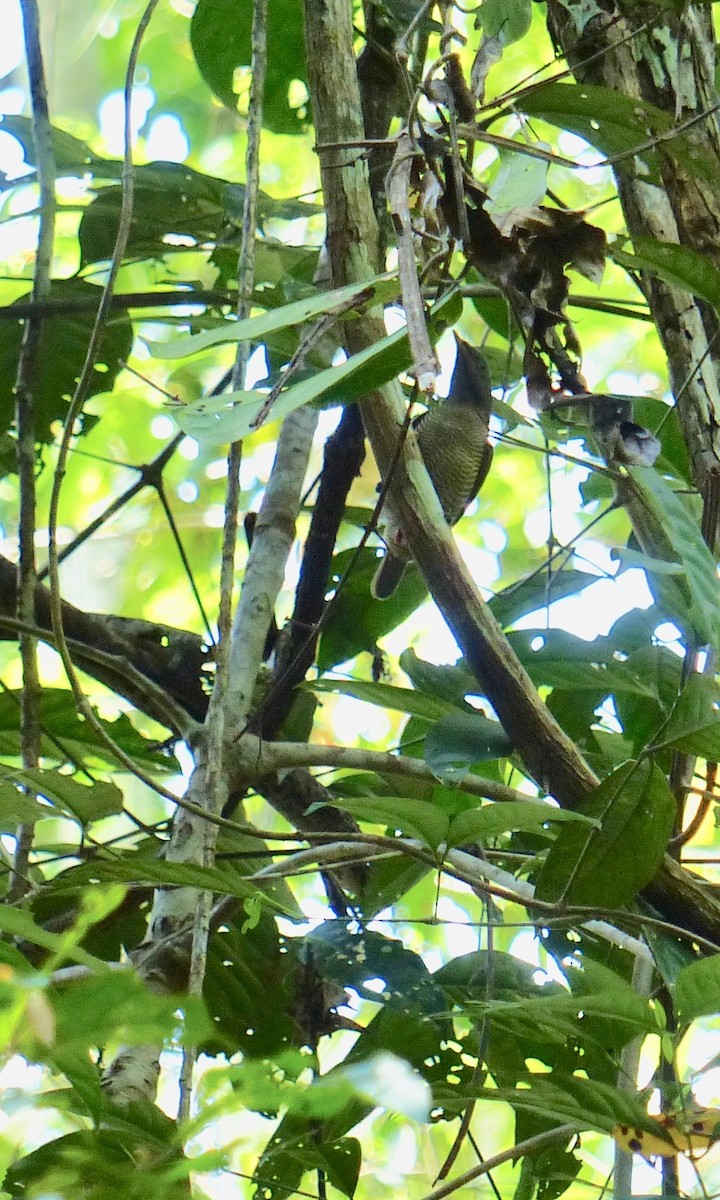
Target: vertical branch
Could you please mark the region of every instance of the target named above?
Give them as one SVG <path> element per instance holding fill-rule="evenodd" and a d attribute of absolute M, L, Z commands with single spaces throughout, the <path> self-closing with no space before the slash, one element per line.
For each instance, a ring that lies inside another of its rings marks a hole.
<path fill-rule="evenodd" d="M 242 450 L 241 443 L 235 442 L 229 449 L 227 461 L 227 488 L 225 504 L 220 579 L 220 595 L 215 679 L 205 724 L 207 760 L 199 802 L 217 815 L 223 810 L 228 791 L 223 769 L 223 751 L 229 671 L 229 652 L 239 504 L 239 474 Z M 267 57 L 267 0 L 255 0 L 251 36 L 252 48 L 246 155 L 246 183 L 244 199 L 241 246 L 238 263 L 238 320 L 249 316 L 255 276 L 255 245 L 261 138 Z M 194 920 L 188 989 L 191 994 L 201 995 L 205 976 L 213 893 L 205 891 L 199 895 Z M 186 1047 L 181 1078 L 179 1119 L 189 1116 L 194 1053 Z M 243 390 L 246 381 L 247 364 L 252 348 L 246 341 L 238 344 L 231 384 L 233 390 Z M 205 821 L 201 830 L 203 866 L 214 865 L 218 826 Z"/>
<path fill-rule="evenodd" d="M 34 547 L 36 504 L 35 475 L 35 392 L 41 356 L 42 317 L 36 315 L 28 318 L 25 324 L 15 383 L 15 416 L 17 432 L 17 457 L 19 484 L 19 550 L 16 609 L 18 621 L 35 626 L 35 590 L 37 579 Z M 38 304 L 48 299 L 50 290 L 55 218 L 55 164 L 40 35 L 40 20 L 36 0 L 22 0 L 22 13 L 40 201 L 38 240 L 31 302 Z M 36 638 L 22 633 L 19 638 L 23 683 L 21 698 L 21 735 L 23 766 L 37 766 L 40 740 L 39 702 L 40 696 Z M 26 888 L 26 871 L 32 839 L 32 827 L 19 826 L 9 896 L 16 899 Z"/>
<path fill-rule="evenodd" d="M 287 418 L 280 433 L 273 467 L 258 517 L 252 548 L 247 562 L 239 604 L 229 639 L 225 636 L 227 662 L 219 667 L 221 674 L 207 721 L 193 746 L 195 765 L 186 799 L 210 814 L 210 802 L 219 803 L 225 791 L 223 743 L 239 730 L 248 715 L 276 598 L 284 579 L 285 564 L 293 542 L 305 474 L 317 418 L 314 410 L 301 409 Z M 187 934 L 193 930 L 192 970 L 194 990 L 202 986 L 208 927 L 207 908 L 203 901 L 197 923 L 198 889 L 187 887 L 156 891 L 147 936 L 136 957 L 138 970 L 150 986 L 163 991 L 188 970 Z M 126 1103 L 141 1096 L 152 1099 L 158 1074 L 159 1046 L 125 1047 L 104 1074 L 105 1092 L 117 1103 Z M 166 852 L 166 861 L 205 864 L 214 847 L 206 831 L 209 822 L 184 808 L 175 814 L 172 833 Z M 236 473 L 230 481 L 225 523 L 221 633 L 229 618 L 237 508 Z M 188 1110 L 191 1060 L 186 1058 L 181 1113 Z M 175 944 L 179 955 L 154 954 L 159 945 Z M 255 221 L 252 208 L 247 217 L 248 239 L 254 239 Z M 256 10 L 256 30 L 264 9 Z"/>
<path fill-rule="evenodd" d="M 621 1053 L 618 1080 L 618 1091 L 633 1095 L 638 1091 L 638 1072 L 644 1036 L 640 1034 L 624 1047 Z M 616 1196 L 632 1197 L 633 1154 L 623 1149 L 616 1142 L 614 1160 L 613 1191 Z M 653 961 L 637 955 L 633 968 L 632 982 L 633 988 L 639 995 L 647 997 L 651 994 L 654 971 Z"/>

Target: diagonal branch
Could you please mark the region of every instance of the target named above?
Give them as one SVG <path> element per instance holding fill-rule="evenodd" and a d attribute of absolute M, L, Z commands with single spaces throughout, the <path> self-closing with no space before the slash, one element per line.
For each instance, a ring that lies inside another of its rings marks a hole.
<path fill-rule="evenodd" d="M 391 499 L 411 549 L 436 603 L 531 775 L 563 806 L 575 808 L 598 783 L 587 763 L 547 709 L 479 593 L 455 546 L 412 435 L 408 437 L 395 472 Z M 364 280 L 375 274 L 379 265 L 377 227 L 369 194 L 366 165 L 343 151 L 342 144 L 362 137 L 359 98 L 352 84 L 354 68 L 351 5 L 345 0 L 307 0 L 305 7 L 307 58 L 318 142 L 338 147 L 323 155 L 321 165 L 328 226 L 327 235 L 335 285 Z M 646 894 L 664 912 L 687 919 L 689 928 L 718 941 L 720 906 L 697 879 L 668 860 Z M 405 410 L 399 386 L 391 384 L 370 394 L 362 403 L 363 420 L 381 473 L 386 473 L 395 451 Z M 347 325 L 346 340 L 353 353 L 377 341 L 385 333 L 380 313 L 370 313 L 365 320 Z"/>

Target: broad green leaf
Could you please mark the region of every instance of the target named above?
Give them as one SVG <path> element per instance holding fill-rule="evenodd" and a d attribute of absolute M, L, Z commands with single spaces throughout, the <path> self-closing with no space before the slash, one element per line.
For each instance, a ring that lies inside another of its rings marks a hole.
<path fill-rule="evenodd" d="M 66 417 L 68 404 L 83 366 L 88 343 L 101 297 L 101 288 L 79 279 L 53 280 L 50 293 L 51 300 L 67 302 L 67 309 L 43 320 L 38 356 L 43 365 L 34 392 L 37 439 L 47 444 L 54 439 L 53 423 Z M 105 326 L 98 362 L 91 373 L 88 396 L 111 391 L 122 361 L 130 355 L 133 339 L 132 325 L 126 313 L 114 313 Z M 19 321 L 6 320 L 0 323 L 0 433 L 9 428 L 14 416 L 14 375 L 22 338 L 23 324 Z M 86 414 L 82 419 L 78 432 L 86 432 L 97 423 L 98 417 Z M 74 301 L 88 306 L 80 311 L 73 311 Z M 30 301 L 31 293 L 18 297 L 18 303 Z"/>
<path fill-rule="evenodd" d="M 397 294 L 398 284 L 392 275 L 386 274 L 364 282 L 352 284 L 326 292 L 316 292 L 304 298 L 246 319 L 228 321 L 219 328 L 165 342 L 148 342 L 148 347 L 153 357 L 172 360 L 181 359 L 220 344 L 245 341 L 260 341 L 269 334 L 283 328 L 299 325 L 354 299 L 363 304 L 365 295 L 369 301 L 379 295 L 386 300 Z"/>
<path fill-rule="evenodd" d="M 685 1024 L 700 1017 L 720 1014 L 720 954 L 716 954 L 681 967 L 672 989 L 679 1021 Z"/>
<path fill-rule="evenodd" d="M 356 932 L 348 927 L 345 921 L 329 920 L 306 936 L 304 951 L 317 966 L 322 976 L 341 987 L 351 987 L 364 998 L 382 1002 L 406 1012 L 411 1010 L 431 1016 L 445 1011 L 445 999 L 442 992 L 435 984 L 421 956 L 406 948 L 399 940 L 365 928 Z M 386 986 L 382 992 L 367 986 L 368 981 L 383 980 Z M 396 1045 L 378 1042 L 376 1046 L 402 1053 Z M 404 1056 L 414 1062 L 417 1049 L 409 1046 Z M 358 1057 L 364 1057 L 359 1050 Z"/>
<path fill-rule="evenodd" d="M 429 730 L 425 740 L 425 759 L 432 771 L 441 778 L 450 779 L 464 776 L 471 765 L 505 756 L 512 752 L 512 745 L 499 722 L 490 720 L 479 713 L 464 713 L 455 711 L 442 718 Z"/>
<path fill-rule="evenodd" d="M 544 1037 L 556 1034 L 578 1038 L 582 1036 L 582 1024 L 592 1017 L 601 1022 L 601 1026 L 612 1031 L 612 1045 L 619 1048 L 638 1033 L 658 1033 L 658 1028 L 652 1012 L 647 1003 L 627 985 L 624 992 L 589 992 L 575 995 L 557 994 L 522 1000 L 486 1000 L 481 996 L 467 1005 L 465 1010 L 476 1019 L 487 1016 L 495 1027 L 503 1026 L 510 1031 L 519 1030 L 524 1037 L 532 1034 L 533 1028 Z"/>
<path fill-rule="evenodd" d="M 73 982 L 58 992 L 53 1003 L 57 1024 L 57 1040 L 65 1049 L 75 1045 L 104 1045 L 111 1041 L 136 1045 L 171 1038 L 177 1027 L 177 998 L 150 992 L 133 969 L 112 971 Z M 193 1033 L 205 1037 L 210 1031 L 207 1016 L 200 1016 L 203 1008 L 196 998 L 187 997 L 191 1002 Z"/>
<path fill-rule="evenodd" d="M 400 796 L 394 797 L 383 797 L 335 800 L 335 806 L 349 812 L 359 820 L 390 826 L 407 837 L 418 838 L 434 850 L 446 839 L 449 823 L 448 815 L 430 802 Z"/>
<path fill-rule="evenodd" d="M 414 687 L 424 693 L 444 700 L 455 707 L 466 708 L 464 698 L 467 693 L 477 693 L 479 685 L 475 677 L 460 664 L 447 664 L 437 665 L 420 659 L 412 647 L 400 653 L 399 666 L 409 677 Z"/>
<path fill-rule="evenodd" d="M 655 748 L 669 746 L 683 753 L 699 756 L 712 761 L 720 760 L 720 687 L 711 676 L 695 673 L 687 680 L 667 722 L 661 729 L 657 740 L 654 744 Z"/>
<path fill-rule="evenodd" d="M 311 681 L 304 686 L 316 693 L 333 693 L 347 695 L 383 708 L 412 714 L 430 720 L 436 720 L 452 712 L 455 706 L 446 701 L 412 689 L 395 687 L 387 684 L 328 678 Z"/>
<path fill-rule="evenodd" d="M 535 684 L 566 690 L 621 695 L 627 693 L 657 699 L 657 684 L 645 667 L 636 667 L 631 658 L 618 662 L 615 652 L 616 648 L 611 637 L 589 641 L 563 630 L 529 629 L 509 633 L 507 638 Z"/>
<path fill-rule="evenodd" d="M 15 832 L 15 827 L 19 824 L 32 824 L 51 815 L 53 810 L 40 803 L 30 795 L 21 790 L 10 781 L 2 780 L 0 784 L 0 829 L 4 832 Z"/>
<path fill-rule="evenodd" d="M 67 689 L 44 687 L 40 701 L 40 724 L 44 735 L 41 742 L 41 755 L 49 761 L 66 761 L 66 755 L 81 763 L 86 757 L 117 769 L 117 761 L 89 724 L 78 716 L 71 692 Z M 163 773 L 178 771 L 178 763 L 172 754 L 156 750 L 156 743 L 141 735 L 135 728 L 125 713 L 110 721 L 98 718 L 111 737 L 135 762 L 147 766 L 152 772 Z M 21 752 L 18 691 L 0 693 L 0 756 L 19 757 Z M 63 747 L 61 752 L 57 743 L 54 739 L 58 739 Z"/>
<path fill-rule="evenodd" d="M 532 17 L 532 0 L 483 0 L 482 5 L 477 9 L 476 23 L 481 25 L 486 38 L 498 36 L 504 44 L 509 44 L 523 38 L 530 28 Z"/>
<path fill-rule="evenodd" d="M 671 991 L 680 972 L 685 966 L 698 960 L 698 954 L 687 940 L 676 936 L 661 929 L 648 927 L 644 933 L 661 979 Z M 648 905 L 646 911 L 655 912 Z"/>
<path fill-rule="evenodd" d="M 650 238 L 638 237 L 632 243 L 635 253 L 630 253 L 623 248 L 612 246 L 609 253 L 615 262 L 633 272 L 645 271 L 661 278 L 673 286 L 679 286 L 696 296 L 706 300 L 716 308 L 720 307 L 720 273 L 708 256 L 690 246 L 661 242 Z"/>
<path fill-rule="evenodd" d="M 237 96 L 234 89 L 235 72 L 240 67 L 249 67 L 252 55 L 251 41 L 252 5 L 238 5 L 236 0 L 198 0 L 190 25 L 191 46 L 199 69 L 205 81 L 218 99 L 233 111 L 237 110 Z M 300 0 L 270 0 L 267 19 L 267 64 L 264 95 L 263 122 L 266 128 L 280 134 L 301 134 L 307 125 L 307 101 L 290 106 L 289 90 L 294 81 L 306 79 L 302 11 Z"/>
<path fill-rule="evenodd" d="M 266 393 L 256 390 L 225 393 L 219 396 L 204 397 L 198 401 L 173 410 L 173 416 L 182 430 L 202 443 L 213 445 L 243 439 L 255 432 L 260 420 L 279 421 L 309 402 L 321 402 L 327 405 L 345 404 L 358 399 L 395 377 L 411 364 L 411 354 L 407 335 L 400 330 L 384 338 L 342 363 L 316 372 L 280 392 L 268 413 L 264 413 Z"/>
<path fill-rule="evenodd" d="M 59 177 L 74 175 L 80 177 L 100 171 L 101 177 L 107 178 L 120 177 L 123 163 L 119 160 L 105 160 L 95 155 L 84 141 L 54 125 L 51 130 L 52 147 L 54 160 Z M 3 114 L 0 126 L 1 131 L 9 134 L 20 142 L 26 163 L 34 167 L 37 161 L 32 119 L 28 117 L 14 114 Z M 104 170 L 112 171 L 112 174 L 102 174 Z"/>
<path fill-rule="evenodd" d="M 211 935 L 202 995 L 213 1024 L 213 1035 L 205 1042 L 204 1051 L 209 1054 L 223 1052 L 231 1045 L 247 1056 L 275 1055 L 293 1044 L 296 1034 L 296 1024 L 292 1013 L 297 989 L 297 958 L 289 952 L 272 913 L 263 910 L 257 924 L 241 933 L 240 922 L 235 920 Z"/>
<path fill-rule="evenodd" d="M 574 132 L 611 157 L 634 150 L 648 142 L 653 135 L 665 133 L 672 129 L 674 121 L 671 115 L 640 99 L 598 85 L 550 82 L 535 88 L 522 97 L 520 103 L 526 115 L 538 117 L 564 130 Z M 640 151 L 635 160 L 636 168 L 647 182 L 660 181 L 659 153 L 656 148 Z M 672 145 L 678 151 L 680 138 L 676 137 Z"/>
<path fill-rule="evenodd" d="M 549 164 L 544 160 L 521 153 L 502 151 L 500 168 L 489 189 L 490 200 L 489 211 L 495 214 L 503 214 L 519 207 L 531 207 L 539 204 L 545 197 Z M 533 147 L 551 151 L 550 144 L 543 142 L 535 142 Z M 518 137 L 519 146 L 526 146 L 526 142 Z M 480 10 L 481 14 L 486 6 L 486 2 Z"/>
<path fill-rule="evenodd" d="M 448 846 L 457 846 L 467 842 L 484 841 L 510 831 L 532 832 L 543 829 L 548 824 L 568 822 L 578 822 L 598 826 L 599 822 L 582 814 L 559 809 L 539 801 L 519 801 L 497 802 L 461 813 L 452 820 L 447 838 Z"/>
<path fill-rule="evenodd" d="M 502 1088 L 495 1091 L 485 1088 L 481 1094 L 483 1100 L 501 1100 L 511 1104 L 514 1108 L 528 1110 L 560 1124 L 569 1123 L 575 1124 L 579 1130 L 593 1129 L 610 1134 L 617 1125 L 626 1125 L 664 1137 L 663 1127 L 648 1114 L 639 1096 L 619 1090 L 613 1086 L 596 1079 L 585 1079 L 574 1076 L 564 1076 L 559 1072 L 553 1072 L 551 1077 L 529 1077 L 530 1087 L 513 1090 Z"/>
<path fill-rule="evenodd" d="M 57 771 L 35 768 L 13 772 L 13 777 L 40 796 L 44 797 L 62 812 L 75 817 L 84 825 L 93 820 L 121 812 L 123 807 L 122 791 L 113 783 L 97 782 L 88 785 L 82 784 L 75 778 Z M 58 815 L 51 808 L 43 808 L 43 816 Z"/>
<path fill-rule="evenodd" d="M 587 586 L 597 581 L 597 577 L 586 572 L 572 569 L 565 569 L 553 573 L 549 578 L 546 572 L 537 573 L 528 578 L 513 584 L 496 593 L 488 602 L 490 608 L 501 627 L 505 630 L 520 618 L 545 607 L 549 603 L 580 592 Z"/>
<path fill-rule="evenodd" d="M 538 898 L 555 901 L 562 898 L 568 904 L 620 907 L 628 903 L 653 878 L 661 864 L 672 832 L 676 809 L 675 799 L 662 772 L 649 759 L 625 764 L 608 776 L 580 806 L 580 813 L 600 821 L 600 828 L 589 829 L 577 825 L 567 826 L 562 829 L 550 851 L 538 879 L 536 891 Z"/>
<path fill-rule="evenodd" d="M 624 547 L 613 550 L 613 556 L 620 564 L 622 570 L 638 568 L 656 575 L 683 577 L 684 572 L 682 565 L 678 562 L 674 562 L 656 558 L 630 547 Z"/>
<path fill-rule="evenodd" d="M 670 611 L 669 615 L 677 619 L 684 628 L 690 624 L 703 641 L 720 649 L 720 585 L 715 561 L 703 538 L 699 523 L 683 501 L 652 468 L 628 467 L 628 474 L 646 510 L 671 547 L 671 554 L 659 552 L 658 557 L 669 557 L 682 564 L 684 569 L 683 588 L 688 594 L 688 605 L 679 605 L 679 611 Z M 673 584 L 673 592 L 662 590 L 662 599 L 672 600 L 680 586 L 671 578 L 667 582 Z M 643 545 L 647 553 L 650 547 Z"/>

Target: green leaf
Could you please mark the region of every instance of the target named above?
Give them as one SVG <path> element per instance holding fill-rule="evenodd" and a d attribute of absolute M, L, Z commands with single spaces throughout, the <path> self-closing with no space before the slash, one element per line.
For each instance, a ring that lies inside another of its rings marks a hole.
<path fill-rule="evenodd" d="M 544 160 L 519 152 L 504 150 L 500 153 L 500 168 L 489 189 L 491 204 L 487 207 L 492 214 L 503 214 L 521 206 L 530 207 L 540 204 L 545 197 L 549 164 Z M 552 146 L 545 142 L 534 142 L 534 148 L 550 151 Z M 518 136 L 512 140 L 517 141 L 520 150 L 528 144 Z M 479 11 L 484 12 L 486 4 Z"/>
<path fill-rule="evenodd" d="M 84 141 L 53 125 L 51 131 L 53 156 L 58 176 L 70 176 L 83 177 L 89 174 L 93 175 L 99 172 L 105 177 L 120 177 L 123 163 L 119 160 L 106 160 L 95 155 Z M 9 134 L 20 142 L 26 163 L 33 168 L 37 162 L 32 120 L 28 117 L 14 114 L 3 114 L 0 126 L 1 131 Z M 112 174 L 102 174 L 106 170 Z"/>
<path fill-rule="evenodd" d="M 20 790 L 11 782 L 1 781 L 0 786 L 0 829 L 4 832 L 15 832 L 15 827 L 19 824 L 32 824 L 53 814 L 52 810 L 40 803 L 31 796 Z"/>
<path fill-rule="evenodd" d="M 569 1123 L 576 1125 L 578 1130 L 593 1129 L 610 1134 L 617 1125 L 625 1125 L 652 1133 L 667 1140 L 662 1126 L 647 1114 L 641 1099 L 633 1093 L 622 1092 L 613 1086 L 596 1079 L 585 1079 L 574 1076 L 564 1076 L 559 1072 L 554 1072 L 551 1079 L 530 1077 L 528 1088 L 514 1090 L 503 1088 L 496 1090 L 482 1089 L 482 1100 L 502 1100 L 521 1110 L 528 1110 L 560 1124 Z"/>
<path fill-rule="evenodd" d="M 88 722 L 80 719 L 68 689 L 44 687 L 40 700 L 40 723 L 44 736 L 41 742 L 41 755 L 50 761 L 65 761 L 68 757 L 81 762 L 86 756 L 116 769 L 117 761 Z M 122 713 L 117 719 L 109 721 L 98 718 L 113 740 L 139 764 L 143 764 L 155 772 L 177 771 L 177 760 L 170 754 L 155 749 L 155 743 L 139 734 L 127 715 Z M 21 755 L 19 691 L 8 691 L 0 694 L 0 756 L 17 757 Z M 62 745 L 61 752 L 53 739 L 58 739 Z"/>
<path fill-rule="evenodd" d="M 233 111 L 237 110 L 237 96 L 233 87 L 236 68 L 250 65 L 252 53 L 251 45 L 252 5 L 238 4 L 236 0 L 199 0 L 191 20 L 190 35 L 192 50 L 203 78 L 218 99 Z M 298 134 L 303 132 L 307 124 L 307 103 L 290 107 L 289 90 L 294 80 L 306 80 L 302 14 L 301 4 L 296 0 L 269 0 L 267 20 L 267 65 L 264 94 L 263 125 L 275 133 Z"/>
<path fill-rule="evenodd" d="M 119 813 L 123 808 L 123 796 L 121 790 L 112 783 L 97 782 L 87 785 L 81 784 L 73 777 L 50 769 L 35 768 L 13 771 L 13 777 L 38 795 L 44 797 L 60 810 L 76 818 L 84 825 L 93 820 Z M 43 817 L 55 815 L 52 809 L 41 807 Z"/>
<path fill-rule="evenodd" d="M 698 297 L 706 300 L 716 308 L 720 307 L 720 272 L 708 256 L 690 246 L 661 242 L 650 238 L 638 237 L 633 239 L 634 254 L 613 245 L 609 250 L 610 257 L 619 265 L 633 272 L 645 271 L 662 279 L 673 286 L 678 286 Z"/>
<path fill-rule="evenodd" d="M 311 374 L 280 392 L 267 415 L 269 422 L 281 420 L 306 403 L 321 401 L 325 404 L 345 404 L 358 399 L 395 377 L 412 363 L 408 337 L 401 331 L 396 331 L 338 365 Z M 246 438 L 256 431 L 268 395 L 258 389 L 211 396 L 173 410 L 173 416 L 182 430 L 204 444 L 215 445 Z"/>
<path fill-rule="evenodd" d="M 376 298 L 379 293 L 386 300 L 397 294 L 398 282 L 392 275 L 386 274 L 362 283 L 357 283 L 325 292 L 316 292 L 304 298 L 243 320 L 229 320 L 219 328 L 184 337 L 168 342 L 147 342 L 150 353 L 157 358 L 177 360 L 225 343 L 248 341 L 260 341 L 269 334 L 286 327 L 299 325 L 321 314 L 325 313 L 354 299 L 358 299 L 358 304 Z"/>
<path fill-rule="evenodd" d="M 658 699 L 657 685 L 646 663 L 636 666 L 632 660 L 618 661 L 615 655 L 616 648 L 611 637 L 589 641 L 563 630 L 529 629 L 510 633 L 507 638 L 535 684 L 566 690 L 618 695 L 629 694 Z"/>
<path fill-rule="evenodd" d="M 220 241 L 233 243 L 233 230 L 241 228 L 245 186 L 201 173 L 184 164 L 159 161 L 136 168 L 132 219 L 124 258 L 158 258 L 187 249 L 188 240 L 198 246 Z M 109 259 L 113 252 L 122 206 L 122 187 L 118 184 L 104 187 L 84 210 L 79 229 L 82 266 Z M 319 210 L 313 205 L 291 200 L 275 200 L 263 192 L 258 199 L 258 224 L 270 219 L 307 218 Z"/>
<path fill-rule="evenodd" d="M 507 45 L 520 39 L 529 31 L 532 19 L 532 0 L 484 0 L 477 12 L 476 23 L 482 26 L 485 38 L 499 36 L 502 42 Z"/>
<path fill-rule="evenodd" d="M 400 667 L 409 677 L 415 688 L 427 694 L 444 700 L 456 707 L 466 708 L 464 698 L 467 693 L 475 694 L 479 686 L 475 676 L 460 664 L 448 664 L 436 665 L 419 658 L 413 648 L 409 648 L 401 653 L 399 660 Z"/>
<path fill-rule="evenodd" d="M 649 760 L 625 764 L 609 775 L 581 805 L 579 812 L 600 821 L 600 828 L 590 830 L 576 825 L 563 828 L 551 849 L 538 879 L 536 893 L 539 899 L 556 901 L 562 898 L 568 904 L 614 907 L 624 906 L 653 878 L 661 864 L 672 832 L 676 809 L 675 799 L 662 772 Z"/>
<path fill-rule="evenodd" d="M 654 748 L 669 746 L 681 752 L 699 756 L 712 761 L 720 761 L 720 687 L 711 676 L 695 673 L 687 680 L 667 722 L 661 730 Z"/>
<path fill-rule="evenodd" d="M 647 927 L 644 935 L 647 941 L 660 976 L 667 987 L 672 990 L 680 972 L 687 965 L 698 960 L 698 953 L 692 947 L 687 940 L 671 934 L 662 929 Z M 654 915 L 654 910 L 644 904 L 642 909 Z"/>
<path fill-rule="evenodd" d="M 672 988 L 679 1021 L 684 1024 L 701 1017 L 720 1013 L 720 953 L 689 964 L 681 968 Z"/>
<path fill-rule="evenodd" d="M 297 984 L 297 959 L 287 949 L 284 938 L 280 936 L 273 913 L 263 911 L 257 924 L 243 933 L 236 920 L 211 935 L 202 995 L 213 1023 L 213 1034 L 204 1045 L 205 1054 L 225 1052 L 229 1044 L 247 1056 L 274 1055 L 288 1048 L 296 1038 L 297 1028 L 293 1015 Z"/>
<path fill-rule="evenodd" d="M 435 805 L 426 801 L 404 797 L 383 797 L 334 800 L 335 806 L 349 812 L 359 820 L 386 825 L 408 837 L 418 838 L 434 850 L 445 840 L 448 830 L 449 816 Z"/>
<path fill-rule="evenodd" d="M 464 776 L 471 765 L 505 756 L 512 752 L 512 745 L 499 722 L 490 720 L 479 713 L 469 713 L 453 712 L 442 718 L 429 730 L 425 740 L 425 759 L 432 771 L 445 780 Z"/>
<path fill-rule="evenodd" d="M 520 106 L 527 115 L 537 117 L 564 130 L 576 133 L 610 157 L 631 151 L 648 142 L 653 136 L 670 131 L 675 123 L 671 115 L 636 97 L 596 85 L 584 84 L 548 83 L 531 90 L 521 98 Z M 656 148 L 641 151 L 635 158 L 645 182 L 660 182 L 660 157 Z M 673 150 L 679 150 L 680 136 L 673 139 Z"/>
<path fill-rule="evenodd" d="M 53 280 L 49 299 L 67 303 L 67 311 L 54 314 L 43 321 L 38 356 L 40 368 L 34 394 L 37 439 L 45 443 L 53 442 L 53 422 L 64 420 L 71 397 L 82 369 L 101 294 L 101 288 L 78 279 Z M 111 391 L 121 363 L 130 355 L 133 339 L 132 325 L 126 314 L 114 313 L 105 325 L 98 361 L 91 374 L 88 397 Z M 8 430 L 14 418 L 14 378 L 24 328 L 20 321 L 7 320 L 0 323 L 0 432 Z M 80 423 L 79 432 L 87 432 L 99 419 L 87 414 Z M 72 304 L 77 301 L 88 304 L 84 311 L 72 311 Z M 17 303 L 24 303 L 32 298 L 29 292 L 17 298 Z"/>
<path fill-rule="evenodd" d="M 554 823 L 575 822 L 599 826 L 599 822 L 582 814 L 555 808 L 540 801 L 510 801 L 485 805 L 478 809 L 468 810 L 455 817 L 451 823 L 447 839 L 448 846 L 457 846 L 467 842 L 484 841 L 510 831 L 534 832 Z"/>
<path fill-rule="evenodd" d="M 647 511 L 667 539 L 672 551 L 671 555 L 660 553 L 661 558 L 669 557 L 682 564 L 684 570 L 683 585 L 689 599 L 687 605 L 677 603 L 676 609 L 669 611 L 686 629 L 689 623 L 702 640 L 720 650 L 720 585 L 718 581 L 716 563 L 702 536 L 699 523 L 683 501 L 652 468 L 628 467 L 628 474 Z M 680 586 L 670 579 L 674 590 L 662 592 L 662 600 L 672 604 Z"/>
<path fill-rule="evenodd" d="M 73 1046 L 104 1045 L 111 1041 L 135 1045 L 163 1040 L 172 1036 L 177 1027 L 177 998 L 150 992 L 133 969 L 108 972 L 69 984 L 55 995 L 53 1003 L 57 1024 L 57 1042 L 66 1049 Z M 210 1027 L 206 1017 L 202 1016 L 202 1006 L 196 998 L 192 998 L 194 1035 L 207 1037 Z"/>
<path fill-rule="evenodd" d="M 406 948 L 397 938 L 391 938 L 372 930 L 349 931 L 346 921 L 329 920 L 306 936 L 304 951 L 316 965 L 322 977 L 342 987 L 351 987 L 364 998 L 398 1007 L 405 1013 L 412 1011 L 430 1015 L 444 1011 L 444 996 L 435 984 L 421 956 Z M 379 979 L 383 980 L 387 987 L 381 992 L 367 983 Z M 414 1062 L 414 1048 L 409 1047 L 403 1056 Z M 391 1044 L 381 1043 L 382 1047 L 402 1054 L 401 1050 Z"/>
<path fill-rule="evenodd" d="M 631 547 L 623 547 L 613 550 L 612 555 L 620 564 L 621 570 L 625 570 L 633 568 L 638 568 L 655 575 L 673 576 L 682 577 L 684 573 L 682 565 L 677 562 L 668 561 L 654 557 L 641 551 L 636 550 Z"/>
<path fill-rule="evenodd" d="M 586 572 L 572 569 L 565 569 L 553 573 L 550 577 L 544 572 L 534 574 L 528 578 L 512 584 L 498 592 L 489 600 L 489 607 L 502 628 L 506 629 L 520 618 L 566 596 L 578 594 L 588 585 L 597 581 L 597 577 Z"/>
<path fill-rule="evenodd" d="M 283 419 L 298 408 L 310 402 L 321 402 L 326 405 L 346 404 L 358 399 L 392 379 L 410 366 L 412 358 L 407 334 L 399 330 L 356 354 L 341 364 L 308 374 L 305 378 L 281 391 L 263 420 L 275 421 Z M 173 416 L 182 430 L 202 443 L 215 445 L 245 438 L 256 431 L 267 400 L 267 394 L 257 389 L 206 397 L 173 410 Z M 453 306 L 457 298 L 455 293 L 447 293 L 431 312 L 439 321 L 440 313 Z M 273 316 L 283 310 L 276 309 L 263 317 Z"/>
<path fill-rule="evenodd" d="M 448 702 L 415 690 L 397 687 L 386 684 L 361 681 L 329 678 L 311 681 L 304 686 L 316 693 L 331 693 L 351 696 L 355 699 L 371 703 L 379 707 L 412 714 L 430 720 L 436 720 L 452 712 L 454 707 Z"/>

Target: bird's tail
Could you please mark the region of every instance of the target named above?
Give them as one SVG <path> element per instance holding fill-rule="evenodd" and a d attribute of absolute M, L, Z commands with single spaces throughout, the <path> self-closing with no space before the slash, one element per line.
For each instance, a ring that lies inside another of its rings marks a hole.
<path fill-rule="evenodd" d="M 371 584 L 371 593 L 374 598 L 380 600 L 387 599 L 393 594 L 401 579 L 405 569 L 406 563 L 400 558 L 388 552 L 380 563 L 376 571 Z"/>

